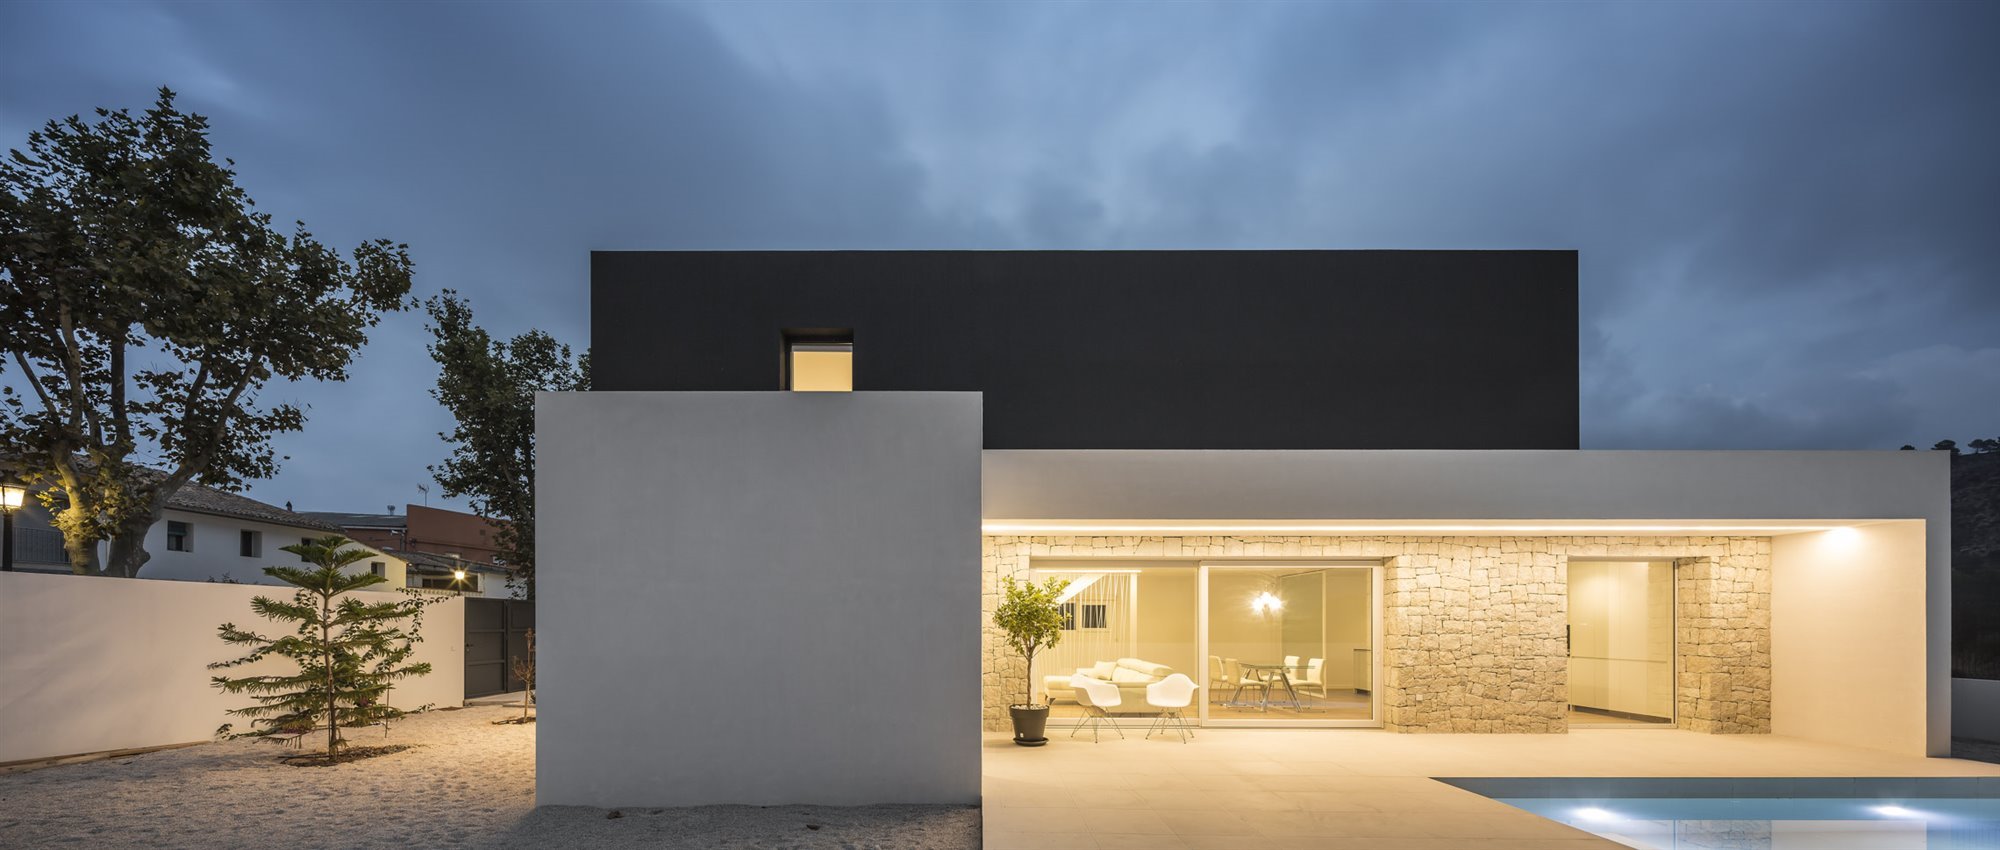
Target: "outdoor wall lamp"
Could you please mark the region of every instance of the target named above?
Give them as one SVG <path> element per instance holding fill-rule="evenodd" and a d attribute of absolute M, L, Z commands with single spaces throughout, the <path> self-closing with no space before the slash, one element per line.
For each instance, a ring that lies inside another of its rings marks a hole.
<path fill-rule="evenodd" d="M 14 550 L 13 535 L 15 514 L 25 503 L 27 487 L 10 472 L 0 473 L 0 514 L 4 514 L 4 518 L 0 523 L 4 528 L 0 530 L 0 571 L 12 571 Z"/>

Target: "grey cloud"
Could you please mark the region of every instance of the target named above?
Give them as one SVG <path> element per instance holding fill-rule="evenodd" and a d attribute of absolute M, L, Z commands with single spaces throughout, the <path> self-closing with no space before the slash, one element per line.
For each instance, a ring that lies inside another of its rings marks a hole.
<path fill-rule="evenodd" d="M 36 83 L 0 87 L 0 131 L 11 145 L 42 119 L 103 105 L 143 106 L 153 85 L 172 84 L 216 120 L 217 140 L 264 206 L 342 243 L 384 234 L 413 243 L 425 292 L 457 287 L 503 332 L 535 324 L 580 343 L 587 332 L 587 252 L 594 248 L 1570 247 L 1581 250 L 1585 444 L 1606 447 L 1883 447 L 2000 430 L 1989 361 L 1999 349 L 2000 100 L 1991 96 L 2000 8 L 1990 4 L 1172 4 L 866 4 L 202 5 L 158 4 L 0 6 L 0 78 Z M 295 460 L 256 495 L 325 508 L 403 501 L 442 451 L 420 321 L 405 315 L 386 322 L 349 385 L 285 388 L 315 408 L 311 426 L 284 444 Z"/>

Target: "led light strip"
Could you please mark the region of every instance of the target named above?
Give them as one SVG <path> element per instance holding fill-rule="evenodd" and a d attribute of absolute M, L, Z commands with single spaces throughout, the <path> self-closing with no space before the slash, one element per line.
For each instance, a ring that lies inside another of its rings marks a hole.
<path fill-rule="evenodd" d="M 1783 533 L 1828 531 L 1851 526 L 1844 524 L 1782 525 L 1602 524 L 1439 524 L 1417 523 L 1376 524 L 1277 523 L 1180 524 L 1168 522 L 1140 524 L 1080 524 L 1075 522 L 995 521 L 982 524 L 982 532 L 991 535 L 1076 535 L 1159 534 L 1176 535 L 1199 534 L 1293 534 L 1332 535 L 1366 533 L 1422 533 L 1463 535 L 1525 534 L 1684 533 Z"/>

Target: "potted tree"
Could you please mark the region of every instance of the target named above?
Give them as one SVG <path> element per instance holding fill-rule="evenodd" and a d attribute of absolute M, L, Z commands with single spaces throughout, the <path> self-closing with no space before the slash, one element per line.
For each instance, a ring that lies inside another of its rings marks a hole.
<path fill-rule="evenodd" d="M 1024 701 L 1010 706 L 1016 744 L 1024 746 L 1041 746 L 1047 742 L 1044 732 L 1050 708 L 1048 704 L 1034 702 L 1032 662 L 1038 652 L 1056 645 L 1060 641 L 1062 621 L 1058 598 L 1069 582 L 1065 579 L 1050 578 L 1040 585 L 1025 581 L 1018 581 L 1011 576 L 1006 578 L 1003 599 L 994 612 L 994 624 L 1005 634 L 1008 645 L 1024 657 Z"/>

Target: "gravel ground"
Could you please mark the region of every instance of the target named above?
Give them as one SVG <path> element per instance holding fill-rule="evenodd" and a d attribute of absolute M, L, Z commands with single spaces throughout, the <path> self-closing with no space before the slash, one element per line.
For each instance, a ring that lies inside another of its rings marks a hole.
<path fill-rule="evenodd" d="M 611 812 L 603 809 L 533 806 L 534 726 L 493 726 L 490 721 L 519 713 L 518 709 L 490 706 L 420 715 L 397 723 L 386 739 L 372 731 L 355 735 L 354 744 L 416 744 L 412 750 L 330 768 L 281 766 L 276 759 L 290 751 L 266 742 L 222 742 L 122 758 L 0 775 L 0 848 L 268 848 L 780 848 L 784 850 L 969 849 L 980 845 L 980 814 L 976 808 L 924 806 L 838 807 L 720 806 Z"/>

